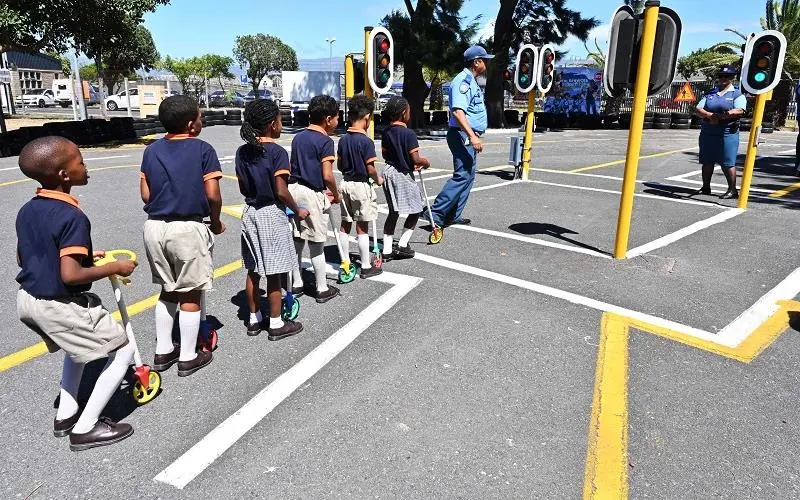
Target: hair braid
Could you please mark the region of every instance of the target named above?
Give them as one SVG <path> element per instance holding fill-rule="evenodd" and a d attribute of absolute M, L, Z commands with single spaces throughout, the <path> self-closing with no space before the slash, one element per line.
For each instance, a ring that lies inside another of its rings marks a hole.
<path fill-rule="evenodd" d="M 265 99 L 257 99 L 245 105 L 244 114 L 244 120 L 240 130 L 240 137 L 248 144 L 261 148 L 263 147 L 258 139 L 264 135 L 264 130 L 275 121 L 279 114 L 279 109 L 277 105 L 274 101 Z"/>

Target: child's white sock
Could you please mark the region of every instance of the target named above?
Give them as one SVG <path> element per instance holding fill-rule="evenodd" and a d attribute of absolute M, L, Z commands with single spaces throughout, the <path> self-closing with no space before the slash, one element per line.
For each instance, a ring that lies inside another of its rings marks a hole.
<path fill-rule="evenodd" d="M 156 336 L 157 343 L 155 351 L 156 354 L 170 354 L 173 350 L 172 330 L 173 330 L 175 316 L 178 308 L 178 304 L 160 300 L 156 303 L 155 310 Z"/>
<path fill-rule="evenodd" d="M 382 251 L 384 255 L 390 255 L 392 252 L 393 235 L 390 235 L 384 234 L 383 238 L 384 246 L 383 244 L 383 249 Z"/>
<path fill-rule="evenodd" d="M 326 263 L 324 253 L 324 243 L 309 242 L 309 247 L 311 256 L 311 260 L 315 276 L 317 292 L 324 292 L 328 290 L 326 279 Z"/>
<path fill-rule="evenodd" d="M 262 322 L 263 317 L 261 311 L 257 311 L 256 313 L 250 313 L 250 323 L 251 325 Z"/>
<path fill-rule="evenodd" d="M 276 329 L 280 328 L 284 326 L 284 322 L 280 316 L 276 317 L 271 317 L 270 320 L 270 328 L 272 329 Z"/>
<path fill-rule="evenodd" d="M 78 392 L 85 364 L 73 362 L 69 355 L 65 354 L 60 387 L 59 405 L 55 419 L 62 420 L 72 417 L 78 412 L 79 408 L 77 400 Z"/>
<path fill-rule="evenodd" d="M 200 311 L 195 312 L 181 311 L 179 319 L 179 323 L 181 342 L 179 361 L 190 361 L 196 358 L 197 341 L 200 323 Z"/>
<path fill-rule="evenodd" d="M 87 403 L 73 430 L 77 434 L 87 433 L 94 427 L 101 413 L 113 395 L 119 389 L 120 384 L 128 369 L 134 350 L 131 344 L 127 344 L 116 351 L 114 355 L 110 357 L 104 369 L 98 378 Z"/>
<path fill-rule="evenodd" d="M 358 235 L 357 238 L 358 246 L 361 259 L 361 269 L 371 269 L 370 255 L 369 240 L 369 235 L 364 234 L 362 235 Z"/>
<path fill-rule="evenodd" d="M 298 266 L 292 270 L 293 276 L 292 274 L 293 287 L 298 287 L 303 285 L 301 272 L 302 266 L 302 256 L 305 245 L 305 241 L 301 239 L 294 239 L 294 243 L 298 262 Z"/>
<path fill-rule="evenodd" d="M 403 233 L 398 243 L 399 247 L 407 247 L 410 241 L 413 231 L 413 229 L 404 229 Z"/>

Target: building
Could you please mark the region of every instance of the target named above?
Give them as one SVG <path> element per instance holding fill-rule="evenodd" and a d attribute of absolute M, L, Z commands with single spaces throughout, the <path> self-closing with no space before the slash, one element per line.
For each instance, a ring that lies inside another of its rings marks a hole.
<path fill-rule="evenodd" d="M 11 75 L 12 81 L 10 87 L 13 98 L 19 95 L 25 90 L 42 88 L 51 89 L 54 80 L 65 76 L 63 72 L 61 63 L 58 59 L 39 53 L 27 53 L 8 51 L 3 54 L 3 61 L 7 68 L 11 69 Z M 8 96 L 6 92 L 0 92 L 4 109 L 9 110 Z"/>

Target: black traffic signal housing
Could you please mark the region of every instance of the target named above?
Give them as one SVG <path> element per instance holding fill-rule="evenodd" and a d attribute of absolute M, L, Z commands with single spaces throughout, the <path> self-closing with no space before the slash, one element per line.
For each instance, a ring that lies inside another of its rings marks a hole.
<path fill-rule="evenodd" d="M 548 92 L 554 84 L 555 78 L 555 73 L 556 55 L 555 50 L 551 45 L 547 44 L 540 49 L 539 65 L 539 69 L 537 77 L 537 85 L 539 89 L 543 94 Z"/>
<path fill-rule="evenodd" d="M 354 80 L 354 93 L 358 94 L 364 91 L 365 82 L 364 69 L 364 61 L 354 58 L 353 62 Z"/>
<path fill-rule="evenodd" d="M 776 87 L 781 78 L 785 56 L 787 43 L 783 34 L 774 30 L 767 30 L 752 36 L 748 41 L 745 48 L 741 76 L 742 88 L 752 94 L 761 94 L 769 91 Z"/>
<path fill-rule="evenodd" d="M 394 64 L 394 43 L 391 35 L 385 28 L 373 28 L 367 41 L 367 62 L 368 80 L 373 91 L 377 94 L 383 94 L 390 90 L 393 82 Z"/>
<path fill-rule="evenodd" d="M 503 89 L 509 92 L 513 92 L 514 84 L 513 86 L 514 74 L 514 68 L 508 68 L 503 71 Z"/>
<path fill-rule="evenodd" d="M 517 53 L 514 71 L 514 83 L 517 89 L 521 93 L 528 93 L 535 87 L 537 80 L 538 57 L 539 53 L 538 49 L 533 44 L 523 44 Z"/>
<path fill-rule="evenodd" d="M 604 89 L 611 98 L 622 95 L 626 89 L 633 90 L 637 75 L 643 26 L 644 13 L 636 15 L 630 6 L 620 6 L 612 17 L 607 57 L 604 69 Z M 659 94 L 671 84 L 675 76 L 682 23 L 677 13 L 671 9 L 659 6 L 659 11 L 651 70 L 649 78 L 648 96 Z"/>

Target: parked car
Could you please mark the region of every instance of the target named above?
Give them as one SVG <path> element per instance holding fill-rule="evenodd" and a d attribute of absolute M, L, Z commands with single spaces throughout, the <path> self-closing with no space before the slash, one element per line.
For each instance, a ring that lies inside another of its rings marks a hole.
<path fill-rule="evenodd" d="M 128 96 L 124 90 L 105 98 L 105 105 L 108 110 L 113 111 L 120 109 L 127 109 L 128 105 Z M 139 109 L 140 106 L 139 101 L 138 88 L 129 89 L 130 95 L 130 105 L 131 109 Z"/>
<path fill-rule="evenodd" d="M 16 97 L 15 102 L 16 106 L 26 106 L 43 108 L 57 105 L 55 94 L 52 89 L 26 89 L 22 95 Z"/>
<path fill-rule="evenodd" d="M 73 81 L 69 78 L 62 79 L 55 79 L 52 85 L 52 89 L 54 93 L 57 104 L 64 108 L 68 107 L 71 105 L 73 97 Z M 87 105 L 100 104 L 100 93 L 97 87 L 85 81 L 84 82 L 84 89 L 88 88 L 88 100 L 85 93 L 84 98 Z"/>
<path fill-rule="evenodd" d="M 264 89 L 259 89 L 257 94 L 251 90 L 244 98 L 245 104 L 250 102 L 256 99 L 267 99 L 275 101 L 280 107 L 280 101 L 270 90 Z"/>
<path fill-rule="evenodd" d="M 180 92 L 176 90 L 172 89 L 166 90 L 168 89 L 163 89 L 162 92 L 162 98 L 171 97 L 171 96 L 180 95 Z"/>
<path fill-rule="evenodd" d="M 230 93 L 221 90 L 213 92 L 209 96 L 210 102 L 210 106 L 215 107 L 231 106 L 240 107 L 244 107 L 246 100 L 246 96 L 237 91 Z"/>
<path fill-rule="evenodd" d="M 307 111 L 308 109 L 309 101 L 292 101 L 291 104 L 291 109 L 293 112 L 302 111 Z"/>

